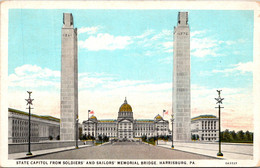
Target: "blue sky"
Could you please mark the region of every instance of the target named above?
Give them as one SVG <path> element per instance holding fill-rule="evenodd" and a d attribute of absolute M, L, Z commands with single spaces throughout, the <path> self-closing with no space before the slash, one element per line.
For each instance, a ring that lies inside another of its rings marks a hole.
<path fill-rule="evenodd" d="M 38 103 L 38 113 L 47 113 L 59 117 L 59 88 L 61 60 L 61 33 L 62 21 L 64 12 L 72 13 L 74 18 L 74 27 L 78 28 L 78 36 L 79 46 L 78 50 L 79 68 L 79 89 L 81 96 L 79 102 L 80 110 L 85 111 L 89 108 L 94 108 L 98 117 L 103 117 L 116 118 L 116 113 L 126 95 L 131 105 L 135 105 L 137 111 L 143 111 L 135 115 L 140 118 L 151 118 L 164 109 L 171 110 L 171 88 L 173 64 L 173 27 L 177 25 L 178 10 L 44 10 L 10 9 L 9 14 L 8 64 L 9 86 L 9 91 L 15 93 L 29 89 L 41 94 L 56 97 L 51 110 Z M 250 119 L 246 124 L 245 128 L 253 128 L 249 123 L 253 115 L 252 108 L 242 109 L 235 108 L 237 104 L 252 103 L 250 98 L 246 97 L 252 95 L 252 84 L 253 76 L 252 72 L 253 56 L 253 11 L 229 10 L 187 10 L 189 14 L 189 22 L 191 33 L 191 74 L 192 96 L 192 115 L 197 115 L 205 113 L 214 113 L 214 96 L 217 96 L 216 88 L 221 88 L 227 100 L 227 116 L 231 115 L 236 119 L 243 116 L 246 111 Z M 16 103 L 12 101 L 9 106 L 23 108 L 18 99 Z M 213 110 L 209 110 L 210 107 L 202 106 L 206 101 L 210 101 L 209 105 L 213 105 Z M 241 112 L 231 114 L 232 110 Z M 103 106 L 112 106 L 104 110 Z"/>

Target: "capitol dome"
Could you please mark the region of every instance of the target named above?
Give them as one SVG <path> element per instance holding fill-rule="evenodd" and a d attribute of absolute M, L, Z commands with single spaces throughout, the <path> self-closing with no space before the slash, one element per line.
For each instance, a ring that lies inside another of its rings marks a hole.
<path fill-rule="evenodd" d="M 156 117 L 155 115 L 155 120 L 159 120 L 163 119 L 161 115 L 160 117 L 159 113 Z"/>
<path fill-rule="evenodd" d="M 124 103 L 120 106 L 119 111 L 120 112 L 132 112 L 132 108 L 127 102 L 126 97 Z"/>
<path fill-rule="evenodd" d="M 93 115 L 89 118 L 92 119 L 97 119 L 96 116 Z"/>

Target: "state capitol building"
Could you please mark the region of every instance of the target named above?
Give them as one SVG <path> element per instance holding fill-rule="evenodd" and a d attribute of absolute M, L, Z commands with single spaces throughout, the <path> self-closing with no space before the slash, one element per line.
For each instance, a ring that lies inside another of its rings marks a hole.
<path fill-rule="evenodd" d="M 82 130 L 83 135 L 87 135 L 94 136 L 96 139 L 99 135 L 103 136 L 107 136 L 111 138 L 126 139 L 130 139 L 139 138 L 143 136 L 151 137 L 156 136 L 164 136 L 169 135 L 170 130 L 169 129 L 169 123 L 168 121 L 163 119 L 163 117 L 159 115 L 159 114 L 154 117 L 154 120 L 150 119 L 135 119 L 133 118 L 133 114 L 132 107 L 128 104 L 126 99 L 125 99 L 123 104 L 120 106 L 117 119 L 98 120 L 93 114 L 88 120 L 84 121 L 82 125 L 83 131 Z"/>
<path fill-rule="evenodd" d="M 97 139 L 99 135 L 109 137 L 113 139 L 129 139 L 140 138 L 143 136 L 151 137 L 172 135 L 169 129 L 169 122 L 163 118 L 160 114 L 156 115 L 153 120 L 151 119 L 134 119 L 133 114 L 132 107 L 128 104 L 126 98 L 121 106 L 120 106 L 117 119 L 113 119 L 99 120 L 93 115 L 87 120 L 80 124 L 80 127 L 82 127 L 82 134 L 87 136 L 88 135 L 95 137 Z M 31 141 L 34 142 L 47 141 L 52 139 L 57 140 L 59 139 L 60 127 L 60 119 L 50 116 L 31 114 Z M 8 143 L 28 143 L 28 113 L 26 112 L 10 108 L 8 108 Z M 200 141 L 214 141 L 218 140 L 218 118 L 213 115 L 201 115 L 191 119 L 191 135 L 196 134 Z"/>

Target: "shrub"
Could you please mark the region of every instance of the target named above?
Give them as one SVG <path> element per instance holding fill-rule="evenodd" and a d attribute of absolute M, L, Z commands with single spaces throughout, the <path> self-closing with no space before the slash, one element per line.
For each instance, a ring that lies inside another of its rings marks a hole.
<path fill-rule="evenodd" d="M 49 139 L 49 140 L 53 140 L 53 138 L 50 134 Z"/>

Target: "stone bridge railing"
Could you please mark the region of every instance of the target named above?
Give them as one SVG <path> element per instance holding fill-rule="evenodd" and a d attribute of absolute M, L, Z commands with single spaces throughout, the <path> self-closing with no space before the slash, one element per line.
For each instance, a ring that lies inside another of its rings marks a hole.
<path fill-rule="evenodd" d="M 38 150 L 43 150 L 48 149 L 59 148 L 66 147 L 75 146 L 75 141 L 47 141 L 45 142 L 31 142 L 31 150 L 32 152 Z M 28 143 L 14 143 L 12 144 L 8 144 L 8 152 L 9 154 L 13 153 L 17 153 L 24 152 L 28 151 Z M 78 145 L 93 145 L 93 142 L 91 141 L 86 141 L 85 143 L 81 141 L 78 141 Z"/>

